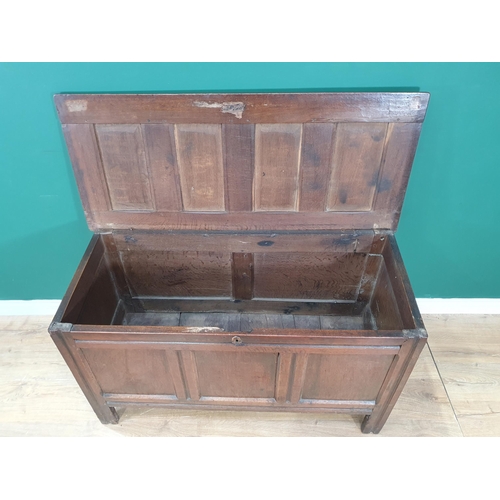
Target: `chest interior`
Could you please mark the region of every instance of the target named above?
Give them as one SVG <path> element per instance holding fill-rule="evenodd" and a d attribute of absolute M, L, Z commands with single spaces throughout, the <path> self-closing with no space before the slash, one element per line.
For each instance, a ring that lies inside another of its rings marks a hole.
<path fill-rule="evenodd" d="M 106 234 L 97 236 L 92 256 L 85 268 L 73 301 L 68 306 L 63 321 L 75 324 L 104 325 L 219 327 L 224 331 L 249 332 L 255 329 L 342 330 L 378 330 L 414 328 L 408 305 L 397 298 L 397 276 L 391 277 L 390 251 L 392 234 L 365 232 L 342 233 L 312 233 L 220 234 L 175 234 L 139 232 Z"/>

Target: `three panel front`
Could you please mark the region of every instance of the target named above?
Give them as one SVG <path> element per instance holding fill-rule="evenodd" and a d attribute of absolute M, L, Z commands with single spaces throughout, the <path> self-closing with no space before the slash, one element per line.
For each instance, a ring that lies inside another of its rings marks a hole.
<path fill-rule="evenodd" d="M 165 404 L 171 403 L 204 404 L 226 406 L 292 406 L 371 409 L 374 405 L 387 374 L 399 351 L 399 347 L 346 346 L 287 348 L 259 345 L 205 344 L 171 345 L 167 347 L 163 344 L 121 343 L 119 347 L 92 341 L 76 341 L 83 354 L 82 362 L 87 364 L 101 388 L 104 397 L 110 404 L 117 405 L 137 402 Z"/>

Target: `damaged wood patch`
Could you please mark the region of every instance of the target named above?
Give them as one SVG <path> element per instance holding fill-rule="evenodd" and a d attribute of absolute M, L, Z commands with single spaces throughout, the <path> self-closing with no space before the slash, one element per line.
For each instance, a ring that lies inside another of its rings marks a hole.
<path fill-rule="evenodd" d="M 245 105 L 243 102 L 227 102 L 217 103 L 219 102 L 211 103 L 203 101 L 194 101 L 193 106 L 201 108 L 220 108 L 223 113 L 227 113 L 232 114 L 241 120 Z"/>
<path fill-rule="evenodd" d="M 218 327 L 186 327 L 185 330 L 190 333 L 205 333 L 216 332 L 220 332 L 224 331 L 224 330 Z"/>
<path fill-rule="evenodd" d="M 69 100 L 65 103 L 69 112 L 77 112 L 86 111 L 87 109 L 87 101 L 85 100 Z"/>

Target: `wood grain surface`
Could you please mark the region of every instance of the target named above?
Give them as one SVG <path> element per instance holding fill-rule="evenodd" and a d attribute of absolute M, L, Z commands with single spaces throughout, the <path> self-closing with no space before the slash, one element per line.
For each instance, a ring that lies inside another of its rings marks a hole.
<path fill-rule="evenodd" d="M 360 282 L 364 270 L 366 254 L 338 254 L 316 253 L 312 254 L 304 252 L 284 253 L 255 253 L 254 258 L 254 296 L 260 298 L 277 298 L 345 300 L 356 300 Z"/>
<path fill-rule="evenodd" d="M 97 125 L 95 129 L 100 151 L 107 184 L 113 210 L 147 210 L 151 211 L 155 209 L 152 194 L 145 148 L 140 125 Z"/>
<path fill-rule="evenodd" d="M 340 93 L 258 94 L 149 94 L 144 95 L 130 94 L 62 94 L 53 96 L 61 123 L 192 123 L 193 112 L 197 114 L 198 123 L 280 123 L 321 122 L 423 122 L 430 94 L 424 93 L 391 93 L 377 92 L 349 93 Z"/>
<path fill-rule="evenodd" d="M 356 229 L 396 229 L 428 99 L 428 94 L 388 93 L 291 93 L 287 94 L 180 95 L 57 95 L 55 99 L 89 225 L 92 230 L 135 229 L 273 230 Z"/>
<path fill-rule="evenodd" d="M 129 407 L 124 413 L 120 410 L 121 419 L 119 425 L 105 426 L 99 422 L 46 331 L 50 317 L 0 317 L 0 436 L 343 436 L 378 437 L 360 434 L 359 427 L 362 417 L 342 414 L 288 413 L 240 411 L 219 411 Z M 500 316 L 450 316 L 428 315 L 423 317 L 429 332 L 429 347 L 425 347 L 394 409 L 379 436 L 500 436 L 500 420 L 498 416 L 500 375 L 495 369 L 499 349 Z"/>
<path fill-rule="evenodd" d="M 254 211 L 297 211 L 297 200 L 301 145 L 302 137 L 302 126 L 295 124 L 257 124 L 255 132 L 255 163 L 254 186 Z"/>

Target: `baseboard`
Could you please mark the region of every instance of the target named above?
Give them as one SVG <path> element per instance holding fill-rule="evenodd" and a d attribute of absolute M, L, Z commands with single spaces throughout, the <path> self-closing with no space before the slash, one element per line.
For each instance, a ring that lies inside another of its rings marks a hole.
<path fill-rule="evenodd" d="M 452 298 L 448 299 L 436 298 L 421 298 L 416 300 L 421 314 L 500 314 L 500 299 L 480 298 Z"/>
<path fill-rule="evenodd" d="M 41 316 L 47 315 L 48 316 L 53 316 L 60 304 L 61 300 L 0 300 L 0 316 L 22 316 L 26 315 Z"/>
<path fill-rule="evenodd" d="M 496 299 L 476 298 L 472 299 L 456 298 L 449 299 L 435 298 L 422 298 L 417 300 L 421 314 L 500 314 L 500 299 Z M 42 315 L 53 316 L 60 304 L 60 300 L 0 300 L 0 316 L 11 315 Z"/>

